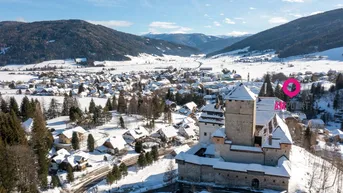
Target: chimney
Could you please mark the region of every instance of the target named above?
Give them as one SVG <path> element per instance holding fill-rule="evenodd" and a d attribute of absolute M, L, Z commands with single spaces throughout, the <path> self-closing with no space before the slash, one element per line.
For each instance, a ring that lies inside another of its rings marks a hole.
<path fill-rule="evenodd" d="M 272 135 L 271 133 L 268 137 L 268 144 L 271 145 L 272 145 Z"/>

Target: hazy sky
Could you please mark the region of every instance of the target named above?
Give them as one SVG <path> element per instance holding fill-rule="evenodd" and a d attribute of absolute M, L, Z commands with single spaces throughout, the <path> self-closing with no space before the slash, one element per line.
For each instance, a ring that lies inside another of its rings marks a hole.
<path fill-rule="evenodd" d="M 47 20 L 70 19 L 80 19 L 104 25 L 117 30 L 140 35 L 146 33 L 195 33 L 197 32 L 214 35 L 241 35 L 247 33 L 255 33 L 301 17 L 343 7 L 343 0 L 0 0 L 0 21 L 13 20 L 28 22 Z"/>

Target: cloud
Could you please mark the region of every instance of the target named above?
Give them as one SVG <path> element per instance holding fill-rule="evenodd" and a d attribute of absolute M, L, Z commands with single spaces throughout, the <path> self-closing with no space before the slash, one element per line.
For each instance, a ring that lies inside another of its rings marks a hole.
<path fill-rule="evenodd" d="M 256 10 L 256 8 L 254 7 L 249 7 L 250 10 Z"/>
<path fill-rule="evenodd" d="M 323 13 L 323 11 L 315 11 L 317 12 L 313 12 L 308 15 L 310 16 L 315 15 Z"/>
<path fill-rule="evenodd" d="M 236 20 L 244 20 L 244 18 L 238 17 L 233 18 Z"/>
<path fill-rule="evenodd" d="M 235 24 L 235 22 L 228 18 L 225 18 L 224 21 L 225 23 L 230 24 Z"/>
<path fill-rule="evenodd" d="M 248 32 L 240 31 L 234 31 L 227 33 L 227 35 L 236 37 L 243 36 L 249 34 Z"/>
<path fill-rule="evenodd" d="M 212 28 L 212 26 L 210 25 L 208 25 L 203 27 L 207 28 Z"/>
<path fill-rule="evenodd" d="M 221 16 L 224 16 L 224 13 L 220 13 Z"/>
<path fill-rule="evenodd" d="M 271 24 L 281 24 L 286 23 L 289 21 L 285 18 L 281 17 L 276 17 L 269 19 L 268 23 L 269 22 Z"/>
<path fill-rule="evenodd" d="M 209 4 L 205 4 L 206 7 L 212 6 Z"/>
<path fill-rule="evenodd" d="M 28 22 L 22 17 L 18 17 L 17 16 L 16 21 L 21 22 Z"/>
<path fill-rule="evenodd" d="M 209 15 L 208 14 L 204 14 L 204 17 L 209 17 Z"/>
<path fill-rule="evenodd" d="M 162 33 L 186 33 L 193 30 L 192 29 L 192 28 L 180 26 L 173 22 L 168 22 L 154 21 L 156 22 L 151 22 L 149 25 L 149 32 L 152 33 L 161 33 L 162 30 Z"/>
<path fill-rule="evenodd" d="M 304 0 L 282 0 L 283 2 L 296 3 L 304 3 Z"/>
<path fill-rule="evenodd" d="M 222 25 L 218 22 L 216 20 L 215 22 L 214 20 L 213 25 L 214 25 L 218 27 Z"/>
<path fill-rule="evenodd" d="M 337 4 L 336 7 L 341 8 L 343 8 L 343 4 Z"/>
<path fill-rule="evenodd" d="M 121 27 L 131 27 L 129 26 L 133 25 L 133 23 L 128 21 L 110 20 L 106 21 L 100 21 L 88 20 L 88 22 L 99 25 L 101 25 L 112 28 Z"/>
<path fill-rule="evenodd" d="M 301 14 L 296 14 L 290 13 L 289 15 L 294 17 L 297 18 L 303 17 L 303 15 Z"/>

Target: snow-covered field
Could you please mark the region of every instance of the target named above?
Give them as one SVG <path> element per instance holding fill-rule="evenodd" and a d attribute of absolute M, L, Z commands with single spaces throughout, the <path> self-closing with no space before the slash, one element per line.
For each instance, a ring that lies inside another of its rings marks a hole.
<path fill-rule="evenodd" d="M 341 71 L 343 71 L 343 47 L 303 56 L 297 56 L 284 59 L 279 59 L 274 53 L 259 54 L 261 55 L 253 54 L 250 56 L 245 58 L 255 59 L 264 58 L 269 58 L 270 62 L 250 62 L 252 63 L 234 62 L 234 61 L 243 57 L 241 55 L 227 54 L 225 56 L 208 58 L 204 58 L 199 56 L 189 57 L 182 57 L 165 55 L 164 57 L 154 56 L 143 54 L 137 57 L 129 56 L 132 61 L 107 61 L 99 62 L 110 68 L 116 68 L 110 73 L 119 73 L 131 71 L 158 70 L 158 68 L 165 68 L 171 66 L 175 68 L 181 68 L 185 67 L 190 68 L 197 68 L 201 62 L 203 67 L 212 67 L 214 72 L 220 72 L 224 67 L 230 70 L 234 69 L 241 75 L 243 79 L 247 79 L 248 73 L 250 74 L 250 78 L 260 78 L 267 72 L 282 72 L 288 75 L 289 74 L 295 72 L 300 72 L 304 73 L 305 71 L 320 72 L 326 72 L 331 69 Z M 54 60 L 36 64 L 33 66 L 60 65 L 67 68 L 61 70 L 72 70 L 82 72 L 92 72 L 101 71 L 103 67 L 81 68 L 76 68 L 75 63 L 69 60 Z M 0 80 L 26 80 L 32 78 L 28 75 L 8 75 L 8 72 L 1 72 Z M 8 65 L 1 69 L 8 68 L 12 70 L 22 70 L 29 67 L 21 65 Z M 295 65 L 289 68 L 289 64 Z"/>

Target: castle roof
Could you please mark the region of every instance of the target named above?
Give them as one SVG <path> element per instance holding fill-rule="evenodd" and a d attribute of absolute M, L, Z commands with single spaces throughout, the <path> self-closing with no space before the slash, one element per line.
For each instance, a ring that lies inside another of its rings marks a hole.
<path fill-rule="evenodd" d="M 241 83 L 242 84 L 237 85 L 225 98 L 227 100 L 256 100 L 256 95 L 249 89 L 246 86 Z"/>

